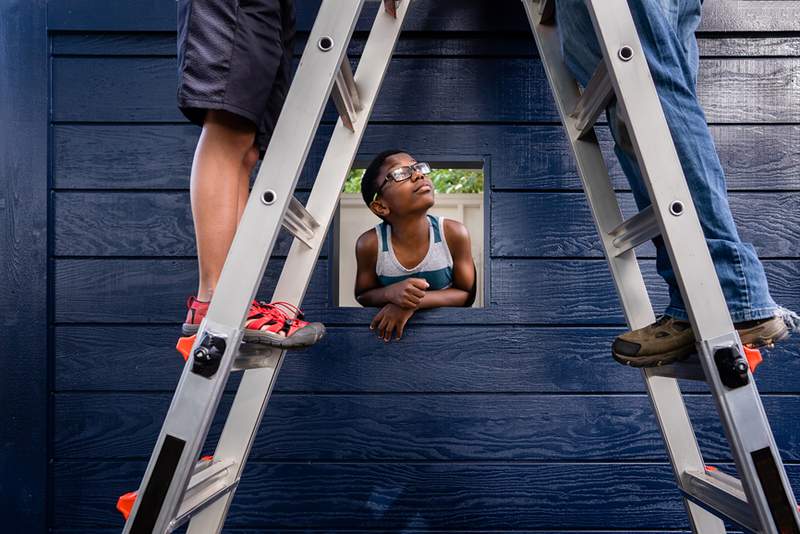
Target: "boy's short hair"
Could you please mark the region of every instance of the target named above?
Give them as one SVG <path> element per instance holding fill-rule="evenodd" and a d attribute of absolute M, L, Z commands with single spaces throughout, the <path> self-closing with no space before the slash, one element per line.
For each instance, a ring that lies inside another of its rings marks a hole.
<path fill-rule="evenodd" d="M 362 178 L 361 185 L 361 194 L 366 205 L 370 206 L 378 189 L 383 181 L 383 177 L 378 175 L 381 168 L 387 158 L 393 155 L 401 153 L 409 153 L 405 150 L 399 149 L 390 149 L 382 152 L 375 157 L 366 169 Z"/>

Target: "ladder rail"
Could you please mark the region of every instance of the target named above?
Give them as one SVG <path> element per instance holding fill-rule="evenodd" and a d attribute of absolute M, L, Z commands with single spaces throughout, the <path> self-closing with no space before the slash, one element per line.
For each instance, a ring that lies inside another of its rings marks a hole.
<path fill-rule="evenodd" d="M 397 3 L 396 16 L 379 8 L 354 78 L 360 97 L 362 108 L 352 128 L 341 119 L 337 122 L 305 209 L 320 223 L 320 235 L 325 235 L 335 214 L 339 196 L 358 149 L 399 36 L 410 1 Z M 243 376 L 218 444 L 214 457 L 237 459 L 238 472 L 233 476 L 240 477 L 283 361 L 285 352 L 273 350 L 278 359 L 274 368 L 246 370 Z M 272 298 L 297 303 L 301 302 L 316 264 L 322 244 L 320 240 L 312 250 L 295 240 L 292 245 Z M 220 531 L 234 494 L 232 490 L 192 517 L 188 534 L 206 534 Z M 307 280 L 301 285 L 298 280 Z"/>
<path fill-rule="evenodd" d="M 560 40 L 555 26 L 550 25 L 552 9 L 540 7 L 552 0 L 540 0 L 538 10 L 536 1 L 523 0 L 534 34 L 545 71 L 551 86 L 558 110 L 577 163 L 579 173 L 593 217 L 627 322 L 632 330 L 653 323 L 655 317 L 641 272 L 633 249 L 620 254 L 614 243 L 613 231 L 623 225 L 623 217 L 594 131 L 584 132 L 572 114 L 581 96 L 578 86 L 562 59 Z M 642 372 L 677 480 L 686 469 L 704 470 L 704 462 L 676 379 L 657 375 L 651 370 L 647 369 Z M 725 532 L 724 524 L 720 519 L 684 497 L 684 504 L 695 532 L 720 534 Z M 550 13 L 548 20 L 540 20 L 540 13 Z M 671 406 L 669 410 L 657 408 Z"/>
<path fill-rule="evenodd" d="M 217 409 L 242 337 L 242 327 L 251 302 L 255 296 L 313 140 L 365 0 L 337 0 L 323 2 L 312 32 L 316 37 L 329 39 L 325 47 L 317 47 L 317 40 L 309 42 L 304 53 L 274 132 L 270 149 L 265 156 L 228 254 L 208 314 L 200 326 L 193 351 L 197 350 L 205 335 L 222 341 L 222 355 L 210 378 L 193 372 L 193 357 L 188 358 L 144 476 L 140 491 L 124 529 L 125 534 L 139 534 L 168 531 L 182 501 L 191 475 Z M 317 250 L 325 235 L 320 232 L 308 242 Z"/>
<path fill-rule="evenodd" d="M 652 205 L 698 344 L 698 353 L 741 479 L 744 491 L 764 532 L 778 532 L 780 526 L 776 513 L 793 515 L 794 531 L 800 531 L 797 507 L 752 375 L 747 371 L 747 383 L 736 388 L 723 385 L 715 358 L 717 351 L 732 349 L 744 355 L 742 346 L 733 324 L 683 171 L 628 4 L 626 0 L 585 0 L 617 98 L 617 105 L 624 110 L 628 130 Z M 779 508 L 768 501 L 766 488 L 760 480 L 755 455 L 760 451 L 767 451 L 777 471 L 781 490 L 789 502 Z M 671 408 L 656 406 L 658 411 Z"/>

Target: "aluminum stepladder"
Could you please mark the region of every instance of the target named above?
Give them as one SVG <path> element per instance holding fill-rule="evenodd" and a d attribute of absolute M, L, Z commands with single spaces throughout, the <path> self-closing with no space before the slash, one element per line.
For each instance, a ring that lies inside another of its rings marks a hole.
<path fill-rule="evenodd" d="M 190 519 L 188 533 L 201 534 L 220 532 L 285 354 L 280 350 L 241 343 L 243 322 L 257 291 L 282 224 L 295 237 L 271 300 L 301 303 L 311 277 L 347 175 L 355 156 L 396 44 L 410 1 L 383 0 L 354 77 L 346 52 L 365 0 L 323 0 L 230 250 L 207 315 L 199 329 L 123 532 L 133 534 L 168 533 Z M 340 114 L 305 208 L 292 196 L 327 102 L 331 95 Z M 197 461 L 232 370 L 245 370 L 213 457 Z"/>
<path fill-rule="evenodd" d="M 753 532 L 800 534 L 797 505 L 747 362 L 745 351 L 733 326 L 656 90 L 639 40 L 627 0 L 585 0 L 604 57 L 586 88 L 582 92 L 563 61 L 555 18 L 556 0 L 522 0 L 571 146 L 599 235 L 630 329 L 638 329 L 656 320 L 633 248 L 660 235 L 665 242 L 698 343 L 697 356 L 690 362 L 643 370 L 643 376 L 694 531 L 705 534 L 726 532 L 722 516 Z M 652 202 L 650 207 L 624 221 L 594 130 L 596 120 L 614 98 L 624 119 Z M 678 378 L 706 381 L 714 399 L 740 479 L 705 465 L 677 383 Z"/>

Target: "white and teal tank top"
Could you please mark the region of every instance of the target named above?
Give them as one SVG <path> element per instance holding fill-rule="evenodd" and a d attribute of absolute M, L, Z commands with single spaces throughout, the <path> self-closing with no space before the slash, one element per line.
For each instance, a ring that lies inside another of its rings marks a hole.
<path fill-rule="evenodd" d="M 393 249 L 391 239 L 391 226 L 384 221 L 375 226 L 378 239 L 378 255 L 376 265 L 376 273 L 381 284 L 385 286 L 413 277 L 425 279 L 430 285 L 429 290 L 437 290 L 451 287 L 453 282 L 453 261 L 444 234 L 444 217 L 435 217 L 428 215 L 430 231 L 429 238 L 429 248 L 427 254 L 418 265 L 410 269 L 403 266 L 398 260 Z"/>

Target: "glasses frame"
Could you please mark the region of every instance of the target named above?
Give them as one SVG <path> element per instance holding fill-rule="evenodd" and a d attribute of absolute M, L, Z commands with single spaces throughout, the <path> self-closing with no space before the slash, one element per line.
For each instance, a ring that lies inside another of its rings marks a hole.
<path fill-rule="evenodd" d="M 398 167 L 389 172 L 384 178 L 384 180 L 375 193 L 373 198 L 373 202 L 377 199 L 385 185 L 390 181 L 398 183 L 411 179 L 416 171 L 423 176 L 428 176 L 432 170 L 428 162 L 416 162 L 415 164 L 407 166 Z M 403 171 L 409 174 L 404 178 L 396 178 L 395 175 L 398 171 Z M 424 168 L 428 170 L 423 171 Z"/>

